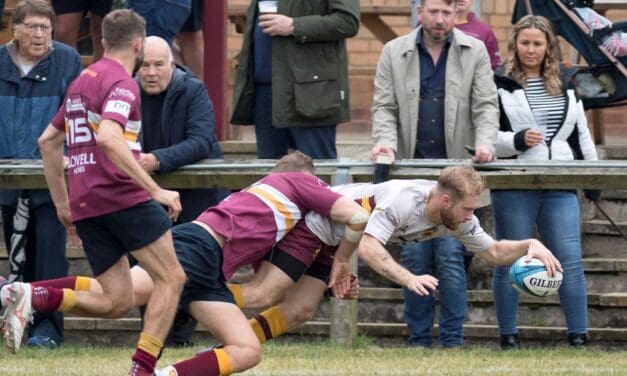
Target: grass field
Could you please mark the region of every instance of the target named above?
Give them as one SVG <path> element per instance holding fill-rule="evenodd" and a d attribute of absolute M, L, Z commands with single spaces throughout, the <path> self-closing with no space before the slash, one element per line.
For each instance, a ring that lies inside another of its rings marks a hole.
<path fill-rule="evenodd" d="M 564 348 L 522 350 L 513 352 L 503 352 L 491 349 L 476 347 L 460 350 L 425 350 L 409 348 L 379 348 L 363 340 L 353 348 L 334 347 L 325 342 L 315 342 L 302 344 L 264 344 L 264 357 L 259 365 L 244 374 L 249 375 L 334 375 L 505 375 L 509 376 L 532 375 L 627 375 L 627 351 L 576 350 Z M 82 375 L 125 375 L 130 365 L 131 348 L 90 348 L 68 345 L 54 351 L 23 348 L 15 357 L 0 349 L 0 375 Z M 158 366 L 163 366 L 186 357 L 201 349 L 167 349 Z"/>

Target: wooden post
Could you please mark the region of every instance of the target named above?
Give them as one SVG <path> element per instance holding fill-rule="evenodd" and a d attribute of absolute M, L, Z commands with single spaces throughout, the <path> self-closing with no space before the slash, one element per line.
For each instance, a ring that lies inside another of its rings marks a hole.
<path fill-rule="evenodd" d="M 330 303 L 330 339 L 332 343 L 347 346 L 352 345 L 357 333 L 357 322 L 358 304 L 357 299 L 353 300 L 345 300 L 337 299 L 332 297 Z M 338 168 L 332 180 L 333 185 L 352 183 L 348 168 Z M 351 257 L 351 266 L 353 274 L 357 275 L 357 263 L 358 257 L 356 253 Z M 339 162 L 350 162 L 350 160 L 342 157 Z"/>

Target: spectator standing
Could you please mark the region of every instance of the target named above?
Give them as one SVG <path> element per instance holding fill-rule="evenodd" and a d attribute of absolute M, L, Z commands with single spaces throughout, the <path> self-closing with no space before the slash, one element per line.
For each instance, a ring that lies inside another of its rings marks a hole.
<path fill-rule="evenodd" d="M 360 8 L 358 0 L 314 0 L 307 2 L 279 1 L 274 13 L 259 14 L 258 5 L 263 1 L 251 0 L 244 32 L 244 40 L 239 56 L 239 64 L 236 75 L 231 123 L 241 125 L 254 125 L 257 143 L 257 157 L 262 158 L 280 158 L 290 148 L 299 150 L 313 158 L 336 158 L 336 124 L 350 120 L 349 99 L 348 66 L 345 40 L 355 35 L 359 27 Z"/>
<path fill-rule="evenodd" d="M 143 61 L 137 73 L 137 78 L 141 93 L 142 132 L 140 138 L 143 152 L 140 156 L 139 162 L 146 172 L 169 173 L 182 166 L 194 163 L 204 159 L 223 159 L 222 153 L 215 135 L 215 120 L 212 103 L 203 82 L 199 81 L 189 70 L 175 65 L 170 47 L 164 39 L 152 35 L 146 39 Z M 193 221 L 204 209 L 215 205 L 230 193 L 226 189 L 178 189 L 183 209 L 175 225 Z M 191 339 L 196 323 L 195 319 L 180 327 L 175 319 L 175 323 L 166 342 L 166 346 L 182 347 L 192 344 Z"/>
<path fill-rule="evenodd" d="M 463 158 L 467 155 L 463 145 L 469 145 L 475 149 L 474 161 L 481 163 L 493 160 L 498 127 L 497 97 L 488 55 L 481 42 L 454 29 L 456 14 L 456 0 L 423 0 L 417 12 L 422 24 L 413 31 L 386 44 L 377 67 L 372 115 L 374 146 L 372 152 L 373 161 L 379 153 L 386 154 L 393 158 Z M 463 340 L 462 329 L 466 308 L 466 281 L 461 243 L 450 237 L 403 246 L 402 264 L 414 274 L 429 274 L 435 268 L 439 283 L 441 307 L 440 328 L 440 343 L 447 348 L 461 345 Z M 434 317 L 434 301 L 432 296 L 419 296 L 408 289 L 404 289 L 406 304 L 405 314 L 410 334 L 409 344 L 428 347 L 432 345 L 432 329 Z"/>
<path fill-rule="evenodd" d="M 112 0 L 52 0 L 51 2 L 56 14 L 57 24 L 54 35 L 56 40 L 71 46 L 77 49 L 77 41 L 81 23 L 85 15 L 89 14 L 90 33 L 91 37 L 93 52 L 93 63 L 101 58 L 104 50 L 102 44 L 102 28 L 101 30 L 102 18 L 111 10 L 112 4 Z"/>
<path fill-rule="evenodd" d="M 474 254 L 467 251 L 461 243 L 452 237 L 442 237 L 404 246 L 402 252 L 402 265 L 417 274 L 433 274 L 439 277 L 446 277 L 446 281 L 440 286 L 440 343 L 447 348 L 462 345 L 463 331 L 462 323 L 464 318 L 466 307 L 465 293 L 466 289 L 466 276 Z M 490 27 L 479 20 L 471 10 L 474 4 L 474 0 L 457 0 L 457 7 L 458 16 L 455 27 L 459 30 L 482 41 L 486 47 L 493 69 L 498 65 L 500 57 L 496 38 Z M 405 316 L 408 323 L 414 323 L 412 333 L 421 333 L 420 338 L 426 338 L 430 336 L 435 316 L 435 301 L 432 295 L 422 297 L 418 296 L 407 291 L 405 303 Z M 426 346 L 429 341 L 416 343 Z"/>
<path fill-rule="evenodd" d="M 156 35 L 166 40 L 168 44 L 172 44 L 175 37 L 190 15 L 192 0 L 171 0 L 167 1 L 157 0 L 126 0 L 124 3 L 126 8 L 132 9 L 143 17 L 146 21 L 146 36 Z"/>
<path fill-rule="evenodd" d="M 188 66 L 200 81 L 204 81 L 204 36 L 203 32 L 204 24 L 204 0 L 192 0 L 191 9 L 189 16 L 176 36 L 176 44 L 179 48 L 179 54 L 174 58 L 182 65 Z"/>
<path fill-rule="evenodd" d="M 14 39 L 0 48 L 0 93 L 0 159 L 41 159 L 37 145 L 37 140 L 56 113 L 71 81 L 79 75 L 81 68 L 80 56 L 70 47 L 51 40 L 56 17 L 52 8 L 45 0 L 25 0 L 19 2 L 14 9 L 12 20 Z M 26 259 L 24 280 L 30 281 L 67 276 L 68 262 L 66 256 L 66 231 L 58 218 L 49 190 L 0 190 L 0 205 L 7 249 L 11 249 L 10 239 L 13 233 L 13 220 L 20 195 L 28 199 L 30 219 L 26 232 Z M 27 344 L 32 346 L 54 348 L 63 343 L 63 315 L 59 313 L 36 313 L 28 334 L 29 338 Z"/>
<path fill-rule="evenodd" d="M 582 159 L 597 160 L 597 153 L 589 131 L 582 103 L 571 84 L 574 71 L 560 65 L 560 43 L 549 20 L 540 16 L 525 16 L 515 24 L 508 42 L 508 58 L 495 77 L 498 89 L 501 113 L 497 152 L 498 157 L 534 161 Z M 537 230 L 543 242 L 552 250 L 564 269 L 562 285 L 558 291 L 561 305 L 566 319 L 570 346 L 583 347 L 587 345 L 587 293 L 582 261 L 579 205 L 576 191 L 545 190 L 492 190 L 491 195 L 496 235 L 500 239 L 521 239 Z M 509 265 L 495 268 L 493 279 L 493 289 L 500 336 L 500 344 L 503 349 L 519 348 L 519 343 L 516 324 L 519 293 L 512 287 L 508 277 Z M 599 200 L 599 191 L 586 191 L 586 197 L 593 200 Z"/>
<path fill-rule="evenodd" d="M 476 14 L 471 10 L 474 4 L 474 0 L 457 0 L 458 19 L 455 26 L 459 30 L 482 41 L 486 47 L 491 63 L 492 68 L 496 69 L 500 62 L 500 55 L 498 41 L 491 27 L 477 18 Z"/>

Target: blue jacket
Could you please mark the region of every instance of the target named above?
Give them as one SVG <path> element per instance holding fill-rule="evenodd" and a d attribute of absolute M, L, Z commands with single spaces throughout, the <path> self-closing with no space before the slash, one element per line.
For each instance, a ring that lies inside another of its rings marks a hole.
<path fill-rule="evenodd" d="M 158 173 L 169 173 L 182 166 L 194 163 L 204 159 L 222 159 L 223 156 L 215 134 L 215 118 L 212 103 L 203 82 L 197 79 L 190 71 L 185 68 L 177 66 L 166 92 L 162 108 L 155 108 L 142 104 L 142 119 L 147 112 L 161 111 L 161 123 L 158 128 L 162 133 L 163 145 L 155 149 L 142 149 L 146 153 L 153 153 L 159 161 L 160 167 Z M 180 194 L 183 211 L 180 216 L 178 223 L 188 222 L 194 219 L 208 207 L 216 204 L 231 192 L 221 189 L 176 189 Z M 140 138 L 143 144 L 143 136 L 147 128 L 144 125 Z M 147 95 L 142 89 L 142 98 Z"/>
<path fill-rule="evenodd" d="M 21 78 L 21 72 L 11 58 L 10 50 L 16 47 L 12 42 L 0 47 L 0 159 L 41 159 L 38 147 L 37 140 L 57 112 L 63 100 L 66 90 L 73 79 L 79 75 L 82 68 L 80 57 L 76 51 L 69 46 L 53 41 L 52 46 L 52 51 L 25 76 Z M 9 205 L 15 205 L 20 190 L 2 190 L 0 194 L 0 204 Z M 44 194 L 43 201 L 50 201 L 46 190 Z M 37 205 L 38 197 L 31 197 L 33 204 Z"/>
<path fill-rule="evenodd" d="M 204 84 L 189 71 L 179 66 L 174 70 L 173 77 L 167 89 L 162 108 L 155 108 L 142 104 L 142 114 L 150 112 L 161 111 L 161 123 L 159 128 L 165 141 L 161 147 L 153 150 L 141 150 L 155 154 L 160 163 L 160 173 L 169 173 L 182 166 L 194 163 L 204 159 L 222 159 L 222 153 L 215 134 L 215 118 L 212 104 Z M 142 89 L 142 97 L 147 95 Z M 142 142 L 143 132 L 139 137 Z"/>

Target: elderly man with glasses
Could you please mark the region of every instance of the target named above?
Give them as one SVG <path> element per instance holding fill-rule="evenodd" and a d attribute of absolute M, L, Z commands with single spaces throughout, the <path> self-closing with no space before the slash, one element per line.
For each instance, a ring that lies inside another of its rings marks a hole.
<path fill-rule="evenodd" d="M 0 159 L 41 159 L 37 142 L 38 138 L 54 116 L 63 100 L 67 87 L 81 72 L 81 59 L 76 51 L 68 46 L 52 41 L 55 13 L 46 0 L 23 0 L 16 5 L 12 16 L 13 40 L 0 48 L 0 137 Z M 24 249 L 26 258 L 24 265 L 12 265 L 12 277 L 32 281 L 67 276 L 68 266 L 66 255 L 66 231 L 58 218 L 48 190 L 25 189 L 21 190 L 0 190 L 0 207 L 7 249 Z M 60 313 L 46 314 L 37 313 L 29 330 L 28 346 L 55 348 L 63 341 L 63 317 Z M 25 228 L 14 229 L 13 225 L 19 202 L 20 214 L 29 219 Z M 26 242 L 22 248 L 20 242 L 10 240 L 15 231 Z"/>

